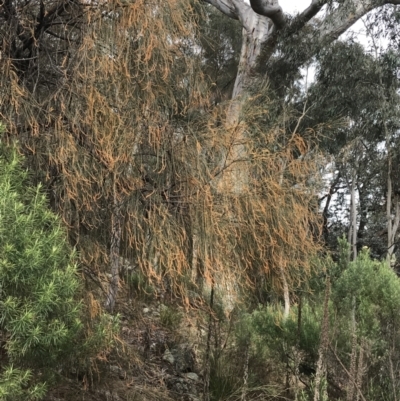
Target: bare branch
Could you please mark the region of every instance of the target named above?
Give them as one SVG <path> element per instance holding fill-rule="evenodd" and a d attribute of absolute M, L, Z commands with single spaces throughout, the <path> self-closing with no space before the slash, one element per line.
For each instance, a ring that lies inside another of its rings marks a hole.
<path fill-rule="evenodd" d="M 322 43 L 327 44 L 332 42 L 349 29 L 349 28 L 370 11 L 378 7 L 375 1 L 370 1 L 362 2 L 358 0 L 352 0 L 339 7 L 330 13 L 324 20 L 319 29 L 320 32 Z"/>
<path fill-rule="evenodd" d="M 244 28 L 248 31 L 252 30 L 254 27 L 252 23 L 253 21 L 254 23 L 254 17 L 259 17 L 253 10 L 249 5 L 242 0 L 231 0 L 238 14 L 239 20 Z"/>
<path fill-rule="evenodd" d="M 284 79 L 291 79 L 290 76 L 299 70 L 297 69 L 309 60 L 323 48 L 338 39 L 340 35 L 347 31 L 352 25 L 373 9 L 377 9 L 382 6 L 382 3 L 376 0 L 368 0 L 364 1 L 356 0 L 348 0 L 332 11 L 321 21 L 315 24 L 309 33 L 304 33 L 302 42 L 304 51 L 299 53 L 294 57 L 284 52 L 281 56 L 273 61 L 274 68 L 278 68 L 283 71 L 287 71 L 288 76 Z M 283 35 L 283 40 L 291 41 L 290 35 Z M 310 10 L 308 17 L 312 14 Z M 282 49 L 286 48 L 283 44 Z"/>
<path fill-rule="evenodd" d="M 278 0 L 250 0 L 251 8 L 258 14 L 264 16 L 272 20 L 277 29 L 283 28 L 286 24 L 286 19 L 282 9 L 277 1 Z"/>
<path fill-rule="evenodd" d="M 210 4 L 216 8 L 221 12 L 230 18 L 238 20 L 239 18 L 239 14 L 237 9 L 234 5 L 231 0 L 204 0 L 205 2 Z"/>
<path fill-rule="evenodd" d="M 310 6 L 301 13 L 295 17 L 288 28 L 288 33 L 289 35 L 299 31 L 304 27 L 304 25 L 314 17 L 329 0 L 312 0 Z"/>

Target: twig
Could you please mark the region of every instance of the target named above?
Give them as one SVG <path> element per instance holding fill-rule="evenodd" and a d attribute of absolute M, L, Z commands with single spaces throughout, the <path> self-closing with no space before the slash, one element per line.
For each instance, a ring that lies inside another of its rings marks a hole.
<path fill-rule="evenodd" d="M 335 357 L 349 378 L 353 383 L 360 396 L 363 401 L 367 401 L 366 400 L 361 391 L 361 390 L 356 382 L 344 365 L 334 350 L 331 344 L 329 344 L 329 347 Z"/>

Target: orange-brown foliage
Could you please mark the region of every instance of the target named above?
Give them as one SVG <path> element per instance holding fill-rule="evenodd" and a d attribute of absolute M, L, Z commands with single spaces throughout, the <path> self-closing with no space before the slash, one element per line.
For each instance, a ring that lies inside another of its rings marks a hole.
<path fill-rule="evenodd" d="M 292 284 L 301 281 L 317 248 L 310 228 L 319 224 L 313 206 L 316 191 L 308 185 L 315 171 L 308 142 L 296 134 L 286 136 L 285 129 L 264 129 L 258 118 L 264 118 L 269 106 L 253 104 L 239 124 L 246 131 L 248 159 L 245 163 L 250 172 L 248 185 L 242 193 L 220 193 L 215 184 L 218 176 L 224 174 L 225 167 L 221 160 L 231 145 L 235 129 L 224 123 L 224 108 L 212 110 L 207 103 L 207 80 L 202 73 L 196 39 L 196 14 L 188 0 L 177 0 L 85 2 L 56 0 L 32 1 L 23 5 L 16 1 L 4 0 L 9 7 L 0 18 L 0 117 L 7 126 L 7 139 L 18 139 L 36 179 L 45 183 L 53 208 L 59 212 L 69 229 L 72 243 L 79 249 L 83 265 L 98 273 L 107 270 L 114 200 L 121 204 L 123 220 L 120 255 L 129 259 L 150 277 L 159 280 L 166 278 L 170 285 L 180 286 L 183 277 L 195 279 L 194 269 L 207 280 L 233 281 L 238 285 L 256 284 L 265 273 L 273 277 L 278 268 L 283 268 Z"/>

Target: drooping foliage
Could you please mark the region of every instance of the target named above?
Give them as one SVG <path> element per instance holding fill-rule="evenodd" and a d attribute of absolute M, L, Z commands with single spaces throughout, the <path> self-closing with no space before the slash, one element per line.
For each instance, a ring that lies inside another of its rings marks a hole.
<path fill-rule="evenodd" d="M 19 138 L 29 168 L 36 172 L 36 180 L 43 183 L 51 199 L 51 205 L 62 217 L 69 230 L 71 242 L 79 249 L 83 265 L 96 274 L 111 271 L 110 303 L 112 308 L 118 284 L 119 257 L 128 258 L 150 278 L 156 279 L 175 292 L 185 277 L 198 282 L 199 277 L 218 282 L 234 275 L 242 277 L 241 283 L 254 283 L 269 273 L 280 283 L 284 274 L 287 281 L 302 280 L 301 270 L 310 268 L 310 256 L 316 249 L 312 232 L 318 233 L 318 219 L 315 215 L 314 192 L 306 184 L 315 165 L 307 140 L 301 139 L 297 132 L 287 132 L 285 124 L 263 128 L 268 121 L 268 110 L 273 101 L 266 96 L 251 98 L 246 112 L 235 128 L 226 123 L 227 103 L 213 109 L 208 94 L 211 85 L 226 86 L 218 77 L 208 78 L 210 65 L 205 66 L 208 50 L 218 42 L 200 42 L 198 34 L 199 15 L 196 6 L 185 0 L 173 0 L 166 2 L 105 3 L 51 2 L 30 2 L 23 6 L 11 1 L 2 17 L 4 28 L 1 32 L 3 46 L 0 111 L 7 125 L 7 139 Z M 218 181 L 228 167 L 224 157 L 233 145 L 238 131 L 248 131 L 254 140 L 246 163 L 252 168 L 247 192 L 238 195 L 220 193 Z M 222 68 L 231 70 L 233 64 L 224 58 L 233 52 L 236 42 L 226 34 L 227 39 L 221 43 Z M 215 22 L 209 17 L 211 29 Z"/>

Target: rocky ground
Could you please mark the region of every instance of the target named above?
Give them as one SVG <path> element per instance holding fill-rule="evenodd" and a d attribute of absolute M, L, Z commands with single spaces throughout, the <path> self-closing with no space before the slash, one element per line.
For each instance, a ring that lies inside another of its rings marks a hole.
<path fill-rule="evenodd" d="M 178 306 L 166 305 L 156 300 L 145 302 L 132 299 L 128 302 L 120 303 L 121 329 L 115 348 L 111 354 L 100 358 L 88 372 L 72 374 L 49 393 L 46 401 L 153 401 L 161 400 L 188 401 L 201 401 L 203 385 L 202 376 L 202 366 L 198 350 L 206 329 L 199 327 L 193 313 Z"/>

